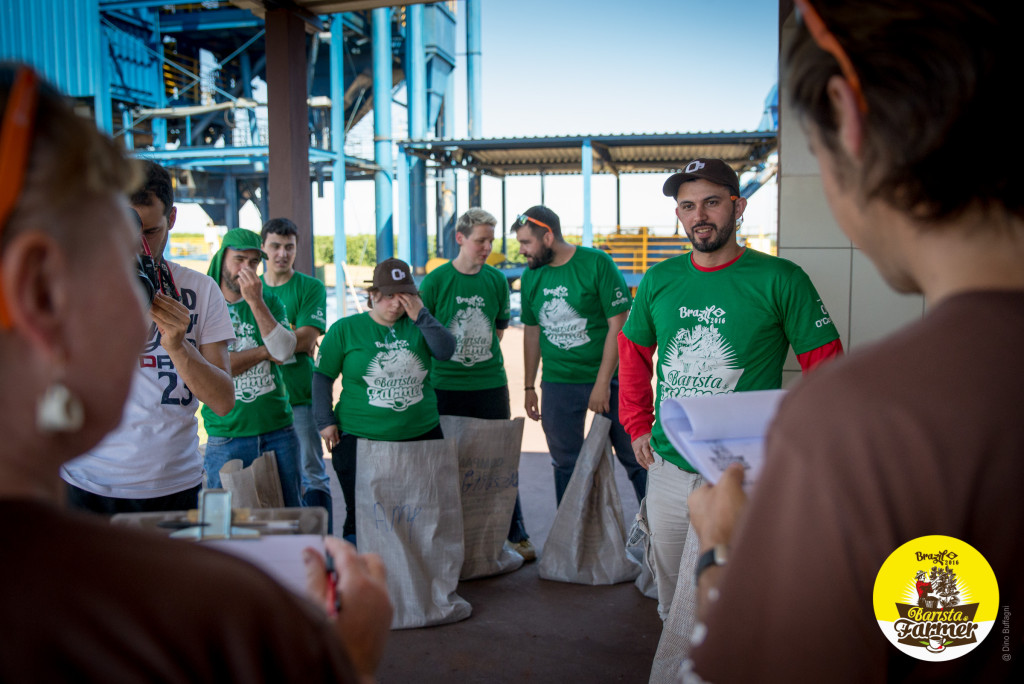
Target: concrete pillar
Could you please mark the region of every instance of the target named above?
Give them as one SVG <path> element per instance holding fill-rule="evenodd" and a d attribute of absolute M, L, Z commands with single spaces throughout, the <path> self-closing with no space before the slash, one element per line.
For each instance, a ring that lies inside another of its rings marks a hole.
<path fill-rule="evenodd" d="M 287 217 L 295 223 L 299 231 L 295 270 L 313 275 L 311 188 L 308 155 L 309 144 L 306 75 L 305 26 L 303 20 L 289 10 L 273 9 L 266 12 L 267 79 L 268 91 L 268 117 L 270 144 L 269 159 L 268 202 L 270 217 Z"/>

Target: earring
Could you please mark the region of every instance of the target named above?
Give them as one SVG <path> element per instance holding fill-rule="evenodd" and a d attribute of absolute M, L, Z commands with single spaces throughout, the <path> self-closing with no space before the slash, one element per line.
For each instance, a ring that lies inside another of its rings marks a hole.
<path fill-rule="evenodd" d="M 37 403 L 36 420 L 38 429 L 45 433 L 70 432 L 76 432 L 81 428 L 84 421 L 84 412 L 81 402 L 60 381 L 53 381 L 44 393 Z"/>

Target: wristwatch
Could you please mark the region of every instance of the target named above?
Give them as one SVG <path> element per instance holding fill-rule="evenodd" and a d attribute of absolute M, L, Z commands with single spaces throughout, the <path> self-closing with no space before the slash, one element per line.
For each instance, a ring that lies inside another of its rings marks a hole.
<path fill-rule="evenodd" d="M 699 577 L 704 570 L 713 565 L 722 566 L 726 565 L 728 554 L 728 546 L 719 543 L 699 556 L 695 572 L 695 581 L 699 581 Z"/>

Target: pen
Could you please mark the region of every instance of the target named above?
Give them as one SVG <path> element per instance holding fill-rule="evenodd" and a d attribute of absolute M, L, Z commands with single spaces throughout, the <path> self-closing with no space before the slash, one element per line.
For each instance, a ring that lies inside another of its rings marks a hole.
<path fill-rule="evenodd" d="M 337 582 L 338 576 L 332 555 L 325 550 L 326 560 L 326 571 L 328 583 L 328 615 L 334 618 L 341 610 L 340 597 L 337 592 Z"/>

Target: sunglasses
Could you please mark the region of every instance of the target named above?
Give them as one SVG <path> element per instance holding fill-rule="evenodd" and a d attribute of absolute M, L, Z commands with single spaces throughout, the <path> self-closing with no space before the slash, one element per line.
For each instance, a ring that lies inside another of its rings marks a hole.
<path fill-rule="evenodd" d="M 0 125 L 0 210 L 0 237 L 18 200 L 24 182 L 32 136 L 32 128 L 38 96 L 38 76 L 35 71 L 27 67 L 20 67 L 17 72 Z M 9 329 L 11 325 L 10 315 L 6 307 L 5 299 L 0 288 L 0 329 Z"/>
<path fill-rule="evenodd" d="M 525 227 L 528 222 L 535 224 L 548 230 L 548 232 L 553 234 L 553 230 L 549 225 L 529 216 L 525 214 L 522 214 L 517 217 L 514 229 Z"/>
<path fill-rule="evenodd" d="M 797 10 L 797 18 L 805 24 L 812 38 L 820 48 L 834 57 L 837 61 L 842 74 L 849 84 L 853 92 L 861 114 L 866 114 L 868 110 L 868 105 L 862 90 L 860 80 L 847 54 L 833 34 L 829 30 L 820 16 L 811 5 L 809 0 L 794 0 Z"/>

